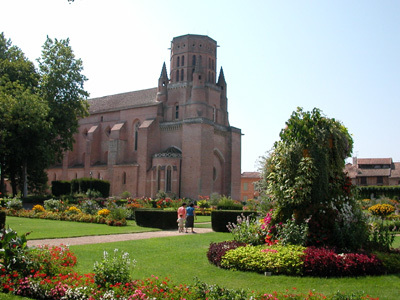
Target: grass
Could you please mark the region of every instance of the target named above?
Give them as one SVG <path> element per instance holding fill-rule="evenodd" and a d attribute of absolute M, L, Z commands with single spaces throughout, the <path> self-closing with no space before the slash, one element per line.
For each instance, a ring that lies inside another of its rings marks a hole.
<path fill-rule="evenodd" d="M 168 237 L 91 245 L 71 246 L 71 250 L 75 253 L 78 259 L 77 272 L 82 273 L 88 273 L 93 271 L 94 262 L 101 259 L 104 250 L 111 252 L 116 248 L 128 252 L 132 258 L 137 261 L 136 267 L 132 273 L 133 278 L 143 279 L 155 275 L 161 277 L 168 277 L 177 284 L 184 283 L 191 284 L 194 277 L 210 284 L 216 284 L 229 288 L 241 288 L 264 292 L 270 292 L 274 291 L 283 292 L 287 290 L 292 291 L 295 287 L 297 292 L 306 292 L 313 290 L 330 296 L 338 290 L 348 293 L 359 291 L 363 291 L 374 297 L 385 300 L 397 299 L 400 292 L 400 274 L 394 275 L 351 278 L 320 278 L 277 276 L 264 276 L 260 274 L 219 269 L 208 262 L 206 255 L 210 242 L 217 242 L 231 239 L 231 233 L 213 233 Z M 124 230 L 129 227 L 112 227 L 104 225 L 69 222 L 7 217 L 7 224 L 19 233 L 27 232 L 26 228 L 36 231 L 57 234 L 57 227 L 67 232 L 76 224 L 79 229 L 79 235 L 92 235 L 109 230 Z M 29 299 L 0 293 L 0 299 L 11 300 Z M 197 223 L 210 222 L 199 215 Z M 400 236 L 397 236 L 395 242 L 396 247 L 400 246 Z M 131 226 L 139 230 L 149 228 L 141 228 L 132 223 Z M 100 229 L 92 227 L 87 225 L 98 225 Z M 52 223 L 40 222 L 36 221 L 47 221 Z"/>
<path fill-rule="evenodd" d="M 8 226 L 20 234 L 31 232 L 27 237 L 29 240 L 40 239 L 74 237 L 96 235 L 104 235 L 153 231 L 157 231 L 161 229 L 141 227 L 138 227 L 134 221 L 128 221 L 128 225 L 122 227 L 110 226 L 103 224 L 84 223 L 39 219 L 23 218 L 7 216 L 6 221 L 6 226 Z"/>
<path fill-rule="evenodd" d="M 339 290 L 348 293 L 362 290 L 372 296 L 390 300 L 397 299 L 400 292 L 400 274 L 394 275 L 351 278 L 322 278 L 275 276 L 265 276 L 256 273 L 225 270 L 218 268 L 208 262 L 206 255 L 210 242 L 216 242 L 231 239 L 231 235 L 227 233 L 206 233 L 208 234 L 189 235 L 123 242 L 80 246 L 71 246 L 72 251 L 77 255 L 78 263 L 76 270 L 81 273 L 92 272 L 94 262 L 101 259 L 104 250 L 111 252 L 116 248 L 128 252 L 132 258 L 137 261 L 136 267 L 132 272 L 133 277 L 143 279 L 154 275 L 162 278 L 169 277 L 174 283 L 192 283 L 194 277 L 211 284 L 217 284 L 229 288 L 241 288 L 264 292 L 276 291 L 281 292 L 295 288 L 299 292 L 307 292 L 311 290 L 330 295 Z"/>

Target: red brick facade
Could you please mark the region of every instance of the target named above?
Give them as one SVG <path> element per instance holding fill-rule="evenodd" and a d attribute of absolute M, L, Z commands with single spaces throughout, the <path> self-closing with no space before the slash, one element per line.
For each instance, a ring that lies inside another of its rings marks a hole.
<path fill-rule="evenodd" d="M 66 153 L 62 165 L 48 169 L 49 180 L 67 180 L 90 176 L 110 181 L 112 195 L 119 195 L 126 190 L 134 197 L 146 196 L 154 197 L 159 190 L 181 197 L 196 198 L 200 195 L 209 195 L 213 193 L 230 196 L 234 199 L 240 198 L 241 163 L 241 130 L 230 125 L 228 120 L 227 103 L 227 86 L 222 69 L 216 82 L 216 59 L 217 43 L 207 36 L 197 35 L 184 35 L 173 39 L 171 45 L 170 73 L 169 77 L 164 63 L 156 88 L 102 97 L 89 100 L 90 108 L 90 116 L 80 121 L 79 132 L 76 136 L 73 151 Z"/>

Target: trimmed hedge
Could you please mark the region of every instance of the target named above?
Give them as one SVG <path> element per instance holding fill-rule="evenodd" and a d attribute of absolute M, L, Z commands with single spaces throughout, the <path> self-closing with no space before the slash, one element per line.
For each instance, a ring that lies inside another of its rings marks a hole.
<path fill-rule="evenodd" d="M 362 187 L 358 187 L 358 189 L 359 197 L 364 198 L 370 198 L 372 193 L 373 194 L 375 198 L 379 198 L 381 196 L 385 196 L 391 198 L 395 197 L 396 196 L 400 198 L 400 186 L 360 186 Z"/>
<path fill-rule="evenodd" d="M 109 197 L 110 187 L 110 183 L 107 181 L 98 179 L 90 178 L 78 178 L 80 179 L 75 179 L 71 180 L 71 192 L 72 194 L 77 193 L 86 193 L 90 188 L 90 190 L 94 190 L 100 192 L 104 198 L 105 198 Z"/>
<path fill-rule="evenodd" d="M 5 228 L 6 220 L 6 212 L 4 211 L 0 211 L 0 229 L 1 229 Z"/>
<path fill-rule="evenodd" d="M 218 232 L 229 232 L 227 226 L 229 222 L 233 223 L 237 223 L 237 217 L 242 215 L 242 214 L 246 217 L 250 215 L 252 215 L 256 216 L 258 212 L 254 211 L 248 211 L 228 210 L 215 210 L 211 212 L 211 217 L 212 227 L 213 231 Z"/>
<path fill-rule="evenodd" d="M 51 187 L 52 195 L 55 195 L 53 196 L 58 197 L 62 195 L 70 195 L 71 193 L 71 182 L 69 181 L 64 181 L 58 180 L 60 181 L 52 181 L 51 183 Z"/>
<path fill-rule="evenodd" d="M 171 210 L 166 211 L 161 209 L 139 209 L 135 211 L 135 221 L 138 226 L 146 227 L 150 227 L 164 229 L 177 229 L 177 211 L 169 211 Z"/>

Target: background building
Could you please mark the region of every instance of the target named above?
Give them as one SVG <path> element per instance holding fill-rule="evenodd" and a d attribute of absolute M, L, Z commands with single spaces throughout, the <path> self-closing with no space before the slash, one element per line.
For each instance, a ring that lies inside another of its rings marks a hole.
<path fill-rule="evenodd" d="M 200 195 L 209 195 L 213 193 L 230 196 L 234 199 L 240 198 L 241 155 L 241 130 L 229 125 L 227 106 L 227 84 L 221 67 L 217 81 L 217 42 L 207 36 L 190 34 L 173 38 L 171 46 L 170 72 L 168 77 L 165 62 L 162 68 L 157 87 L 149 89 L 90 99 L 90 116 L 80 120 L 79 132 L 75 137 L 74 150 L 66 153 L 62 165 L 56 166 L 48 170 L 49 181 L 56 180 L 69 180 L 82 177 L 92 177 L 111 181 L 111 195 L 118 195 L 125 191 L 129 192 L 135 197 L 145 196 L 154 197 L 160 190 L 179 197 L 196 198 Z"/>
<path fill-rule="evenodd" d="M 373 185 L 400 185 L 400 162 L 393 162 L 391 158 L 359 158 L 353 157 L 353 163 L 346 164 L 346 170 L 354 185 L 362 186 Z"/>
<path fill-rule="evenodd" d="M 242 201 L 246 201 L 249 199 L 253 199 L 258 198 L 259 194 L 255 189 L 255 188 L 254 184 L 261 179 L 261 174 L 258 172 L 243 172 L 241 175 L 241 191 L 240 200 Z"/>

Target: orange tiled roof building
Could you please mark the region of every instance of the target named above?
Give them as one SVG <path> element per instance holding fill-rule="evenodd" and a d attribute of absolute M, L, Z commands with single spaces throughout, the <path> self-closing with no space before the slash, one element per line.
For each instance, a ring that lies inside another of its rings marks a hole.
<path fill-rule="evenodd" d="M 171 45 L 170 72 L 168 77 L 165 62 L 162 68 L 157 87 L 148 89 L 90 99 L 90 116 L 80 120 L 79 132 L 75 137 L 74 150 L 65 154 L 62 164 L 48 169 L 49 182 L 56 180 L 68 180 L 84 177 L 91 177 L 111 181 L 111 195 L 119 195 L 126 190 L 134 197 L 155 197 L 158 191 L 164 191 L 172 195 L 197 199 L 198 195 L 209 195 L 213 193 L 230 196 L 234 199 L 240 198 L 241 163 L 241 130 L 229 125 L 227 106 L 227 86 L 222 68 L 217 79 L 217 42 L 207 36 L 189 34 L 173 38 Z"/>
<path fill-rule="evenodd" d="M 359 186 L 378 185 L 382 185 L 386 186 L 391 185 L 400 185 L 400 162 L 393 162 L 391 158 L 359 158 L 353 157 L 353 163 L 349 163 L 345 165 L 345 170 L 352 181 L 352 184 Z"/>
<path fill-rule="evenodd" d="M 243 172 L 241 175 L 241 193 L 240 200 L 242 201 L 246 201 L 250 199 L 256 199 L 259 195 L 258 191 L 255 190 L 255 188 L 254 184 L 261 179 L 261 174 L 258 172 Z"/>

